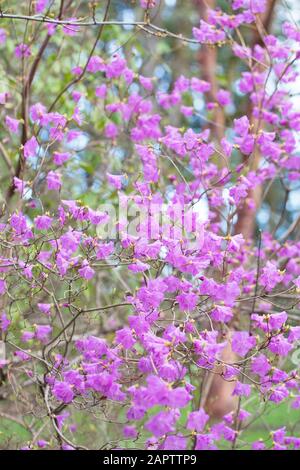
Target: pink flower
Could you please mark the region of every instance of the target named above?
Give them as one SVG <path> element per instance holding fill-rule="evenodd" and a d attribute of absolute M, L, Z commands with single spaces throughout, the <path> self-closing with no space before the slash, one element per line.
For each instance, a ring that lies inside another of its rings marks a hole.
<path fill-rule="evenodd" d="M 87 261 L 85 261 L 82 263 L 82 267 L 77 271 L 79 272 L 80 276 L 87 280 L 89 280 L 93 278 L 95 274 L 95 272 L 89 265 Z"/>
<path fill-rule="evenodd" d="M 192 293 L 182 293 L 176 297 L 179 307 L 181 311 L 192 311 L 194 310 L 196 306 L 198 301 L 198 297 L 196 294 Z"/>
<path fill-rule="evenodd" d="M 210 315 L 211 315 L 212 320 L 226 323 L 232 319 L 233 315 L 232 309 L 230 307 L 222 306 L 216 306 L 212 311 Z"/>
<path fill-rule="evenodd" d="M 252 359 L 251 364 L 251 369 L 253 373 L 257 374 L 261 377 L 264 377 L 271 369 L 271 367 L 265 355 L 264 354 L 260 354 Z"/>
<path fill-rule="evenodd" d="M 11 322 L 8 318 L 5 312 L 3 312 L 0 316 L 0 331 L 1 331 L 5 333 L 8 329 L 11 323 Z"/>
<path fill-rule="evenodd" d="M 96 86 L 95 93 L 98 98 L 100 98 L 104 99 L 106 97 L 107 91 L 107 86 L 104 84 L 101 85 L 97 87 Z"/>
<path fill-rule="evenodd" d="M 200 410 L 193 412 L 190 413 L 188 417 L 187 423 L 186 425 L 187 429 L 194 430 L 198 432 L 202 432 L 205 426 L 209 419 L 209 417 L 202 408 Z"/>
<path fill-rule="evenodd" d="M 275 263 L 268 260 L 265 266 L 262 270 L 262 273 L 260 277 L 260 282 L 266 289 L 268 291 L 272 290 L 282 279 L 282 275 L 278 269 Z"/>
<path fill-rule="evenodd" d="M 1 92 L 0 95 L 0 105 L 4 105 L 6 102 L 9 96 L 9 93 L 5 92 Z"/>
<path fill-rule="evenodd" d="M 126 327 L 124 327 L 116 332 L 116 339 L 117 343 L 122 345 L 124 348 L 125 349 L 131 349 L 132 347 L 136 342 L 136 341 L 133 336 L 133 334 L 130 328 Z"/>
<path fill-rule="evenodd" d="M 193 35 L 197 41 L 198 40 L 201 43 L 210 43 L 212 44 L 224 41 L 226 37 L 225 33 L 221 30 L 217 29 L 208 23 L 203 20 L 200 20 L 200 28 L 193 28 Z"/>
<path fill-rule="evenodd" d="M 112 122 L 107 124 L 106 125 L 104 129 L 104 133 L 107 138 L 113 139 L 117 137 L 119 132 L 119 130 L 117 126 L 113 123 Z"/>
<path fill-rule="evenodd" d="M 232 395 L 242 396 L 246 396 L 247 397 L 250 395 L 251 391 L 251 386 L 248 384 L 244 384 L 238 381 L 237 381 L 233 392 Z"/>
<path fill-rule="evenodd" d="M 104 259 L 111 255 L 114 251 L 114 243 L 112 242 L 110 242 L 106 244 L 99 245 L 96 252 L 96 258 L 99 259 Z"/>
<path fill-rule="evenodd" d="M 33 136 L 25 143 L 24 148 L 24 158 L 27 159 L 27 158 L 35 156 L 37 152 L 38 148 L 38 144 L 37 139 Z"/>
<path fill-rule="evenodd" d="M 4 295 L 2 294 L 6 293 L 6 284 L 5 280 L 1 279 L 0 280 L 0 295 Z"/>
<path fill-rule="evenodd" d="M 42 303 L 38 303 L 37 305 L 40 311 L 46 315 L 48 316 L 50 315 L 51 305 L 52 304 Z"/>
<path fill-rule="evenodd" d="M 73 400 L 74 396 L 74 394 L 71 387 L 68 383 L 59 381 L 56 381 L 54 386 L 52 390 L 52 392 L 56 399 L 63 402 L 64 403 L 69 403 Z"/>
<path fill-rule="evenodd" d="M 155 7 L 156 5 L 156 0 L 140 0 L 140 6 L 145 9 L 149 8 L 150 9 Z"/>
<path fill-rule="evenodd" d="M 178 412 L 172 410 L 170 411 L 161 411 L 157 414 L 150 418 L 145 424 L 145 428 L 149 431 L 156 437 L 160 437 L 170 432 L 175 432 L 175 424 L 178 417 Z"/>
<path fill-rule="evenodd" d="M 124 175 L 113 175 L 109 173 L 106 173 L 107 179 L 110 184 L 113 185 L 116 189 L 121 190 L 122 188 L 122 184 L 124 180 Z"/>
<path fill-rule="evenodd" d="M 59 166 L 64 164 L 65 162 L 69 160 L 71 156 L 70 153 L 66 152 L 54 152 L 53 155 L 53 160 L 55 164 Z"/>
<path fill-rule="evenodd" d="M 283 311 L 283 312 L 278 313 L 274 314 L 271 314 L 269 318 L 269 328 L 273 330 L 277 330 L 282 328 L 282 327 L 286 322 L 288 318 L 288 317 L 287 313 Z"/>
<path fill-rule="evenodd" d="M 135 427 L 131 425 L 125 425 L 123 428 L 123 434 L 125 438 L 131 438 L 135 439 L 137 437 L 138 433 Z"/>
<path fill-rule="evenodd" d="M 49 337 L 52 332 L 52 327 L 48 325 L 36 325 L 35 331 L 35 335 L 36 339 L 37 339 L 43 343 L 46 343 L 49 339 Z"/>
<path fill-rule="evenodd" d="M 80 31 L 80 27 L 76 25 L 72 24 L 70 25 L 64 24 L 63 27 L 63 32 L 68 36 L 74 36 Z M 66 19 L 64 20 L 71 23 L 75 23 L 78 21 L 77 18 L 72 18 L 74 17 Z"/>
<path fill-rule="evenodd" d="M 18 44 L 15 49 L 15 54 L 17 58 L 21 58 L 28 57 L 31 55 L 30 47 L 27 45 L 23 43 Z"/>
<path fill-rule="evenodd" d="M 46 215 L 41 215 L 43 216 L 38 216 L 34 219 L 36 228 L 39 230 L 45 230 L 49 229 L 52 224 L 53 219 L 50 217 Z"/>
<path fill-rule="evenodd" d="M 106 70 L 106 66 L 103 59 L 101 57 L 97 56 L 92 56 L 89 61 L 88 65 L 87 66 L 87 71 L 93 73 L 95 73 L 99 71 L 104 71 Z M 106 88 L 106 85 L 102 85 L 105 86 Z"/>
<path fill-rule="evenodd" d="M 49 0 L 37 0 L 35 7 L 36 13 L 41 13 L 45 10 L 49 3 Z"/>
<path fill-rule="evenodd" d="M 5 122 L 7 126 L 13 134 L 14 133 L 18 133 L 18 126 L 19 128 L 20 121 L 9 117 L 10 116 L 6 116 L 5 121 Z"/>
<path fill-rule="evenodd" d="M 54 172 L 55 171 L 50 171 L 47 176 L 46 178 L 47 184 L 48 189 L 51 190 L 59 191 L 61 187 L 61 178 L 59 174 Z"/>
<path fill-rule="evenodd" d="M 28 183 L 29 182 L 23 181 L 23 180 L 16 177 L 13 177 L 13 180 L 14 186 L 18 192 L 22 195 L 25 190 Z"/>
<path fill-rule="evenodd" d="M 239 332 L 235 332 L 233 335 L 232 340 L 232 350 L 238 354 L 242 357 L 246 356 L 246 355 L 250 349 L 251 350 L 256 344 L 256 340 L 254 336 L 250 336 L 248 332 L 243 331 Z"/>
<path fill-rule="evenodd" d="M 6 31 L 4 29 L 0 28 L 0 45 L 1 45 L 5 44 L 6 40 Z"/>
<path fill-rule="evenodd" d="M 230 104 L 231 104 L 231 96 L 230 92 L 226 90 L 220 89 L 217 93 L 217 97 L 218 103 L 222 106 L 226 106 Z"/>
<path fill-rule="evenodd" d="M 151 91 L 152 91 L 153 87 L 153 86 L 151 78 L 143 77 L 145 76 L 140 75 L 139 78 L 139 80 L 141 84 L 146 90 Z"/>

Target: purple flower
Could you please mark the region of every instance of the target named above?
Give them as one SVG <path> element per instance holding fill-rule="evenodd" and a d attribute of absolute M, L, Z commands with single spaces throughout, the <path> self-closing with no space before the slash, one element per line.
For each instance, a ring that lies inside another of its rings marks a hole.
<path fill-rule="evenodd" d="M 54 172 L 55 171 L 50 171 L 47 176 L 46 178 L 47 182 L 47 186 L 49 190 L 52 190 L 59 191 L 61 187 L 61 178 L 59 174 Z"/>
<path fill-rule="evenodd" d="M 95 73 L 99 71 L 104 71 L 106 70 L 106 66 L 103 59 L 101 57 L 97 56 L 92 56 L 89 61 L 88 65 L 87 66 L 87 71 L 93 73 Z M 106 85 L 103 85 L 105 88 L 106 89 Z M 98 97 L 97 93 L 96 94 Z"/>
<path fill-rule="evenodd" d="M 69 160 L 71 156 L 70 153 L 66 152 L 54 152 L 53 155 L 53 160 L 56 165 L 60 166 L 64 164 L 65 162 Z"/>
<path fill-rule="evenodd" d="M 180 434 L 176 435 L 171 435 L 166 437 L 161 447 L 162 450 L 185 450 L 187 445 L 187 439 L 183 436 Z"/>
<path fill-rule="evenodd" d="M 37 152 L 38 148 L 38 143 L 35 137 L 33 136 L 25 143 L 24 148 L 24 158 L 27 159 L 27 158 L 35 156 Z"/>
<path fill-rule="evenodd" d="M 236 332 L 233 334 L 232 341 L 232 350 L 238 354 L 242 357 L 246 356 L 246 355 L 250 349 L 251 350 L 256 344 L 256 340 L 254 336 L 250 336 L 248 332 Z"/>
<path fill-rule="evenodd" d="M 19 120 L 11 118 L 8 116 L 6 116 L 5 121 L 5 122 L 7 126 L 13 134 L 14 133 L 18 133 L 18 129 L 20 122 Z"/>
<path fill-rule="evenodd" d="M 8 318 L 5 312 L 3 312 L 0 316 L 0 331 L 1 331 L 5 333 L 8 329 L 11 323 L 11 322 Z"/>
<path fill-rule="evenodd" d="M 283 311 L 283 312 L 278 313 L 274 314 L 271 314 L 269 318 L 269 328 L 273 330 L 277 330 L 282 328 L 282 327 L 285 323 L 287 321 L 288 317 L 287 313 Z"/>
<path fill-rule="evenodd" d="M 178 420 L 179 415 L 178 411 L 172 410 L 170 411 L 162 411 L 152 417 L 146 422 L 145 427 L 147 430 L 151 432 L 154 436 L 158 438 L 170 432 L 175 432 L 175 425 L 177 418 Z"/>
<path fill-rule="evenodd" d="M 248 134 L 248 132 L 250 125 L 249 120 L 247 116 L 244 116 L 238 119 L 234 119 L 234 129 L 235 133 L 241 136 L 244 136 Z"/>
<path fill-rule="evenodd" d="M 89 280 L 93 278 L 95 274 L 95 272 L 89 265 L 87 261 L 85 261 L 82 263 L 82 267 L 77 271 L 79 272 L 80 276 L 87 280 Z"/>
<path fill-rule="evenodd" d="M 198 300 L 198 296 L 191 292 L 189 293 L 183 293 L 177 296 L 176 299 L 178 303 L 179 307 L 181 311 L 193 311 L 195 308 L 197 304 Z"/>
<path fill-rule="evenodd" d="M 289 352 L 293 347 L 283 335 L 279 335 L 277 336 L 272 338 L 269 343 L 268 348 L 273 353 L 283 357 L 287 356 Z"/>
<path fill-rule="evenodd" d="M 36 325 L 35 332 L 35 337 L 40 341 L 43 343 L 46 343 L 49 339 L 49 337 L 52 332 L 52 327 L 49 325 Z"/>
<path fill-rule="evenodd" d="M 110 243 L 103 244 L 98 246 L 96 253 L 96 258 L 99 259 L 104 259 L 111 255 L 113 253 L 114 249 L 114 243 L 112 242 L 108 242 Z"/>
<path fill-rule="evenodd" d="M 17 58 L 21 58 L 28 57 L 31 55 L 30 47 L 27 45 L 23 43 L 18 44 L 15 49 L 15 54 Z"/>
<path fill-rule="evenodd" d="M 265 287 L 267 291 L 269 291 L 275 287 L 282 279 L 282 275 L 274 262 L 267 261 L 266 265 L 265 266 L 262 271 L 262 273 L 260 277 L 260 283 Z"/>
<path fill-rule="evenodd" d="M 117 343 L 120 343 L 124 348 L 125 349 L 131 349 L 133 345 L 134 345 L 136 341 L 133 336 L 132 332 L 129 327 L 124 327 L 124 328 L 117 331 L 116 334 L 116 339 Z"/>
<path fill-rule="evenodd" d="M 116 188 L 116 189 L 121 190 L 122 188 L 122 184 L 124 180 L 124 175 L 113 175 L 109 173 L 106 173 L 108 182 Z"/>
<path fill-rule="evenodd" d="M 156 0 L 140 0 L 140 4 L 141 8 L 147 9 L 147 8 L 151 9 L 149 8 L 154 8 L 156 5 Z"/>
<path fill-rule="evenodd" d="M 0 280 L 0 295 L 2 295 L 6 293 L 6 284 L 5 280 L 1 279 Z"/>
<path fill-rule="evenodd" d="M 6 40 L 6 31 L 4 29 L 0 28 L 0 45 L 1 45 L 5 44 Z"/>
<path fill-rule="evenodd" d="M 267 357 L 263 354 L 260 354 L 252 359 L 251 364 L 251 371 L 256 374 L 257 374 L 261 377 L 263 377 L 271 370 L 271 366 L 268 361 Z"/>
<path fill-rule="evenodd" d="M 40 215 L 42 216 L 37 216 L 34 220 L 36 228 L 39 230 L 45 230 L 49 229 L 52 224 L 53 219 L 50 217 L 46 215 Z"/>
<path fill-rule="evenodd" d="M 233 392 L 232 395 L 242 396 L 246 396 L 247 397 L 250 395 L 251 391 L 251 386 L 248 384 L 244 384 L 238 381 L 237 381 Z"/>
<path fill-rule="evenodd" d="M 68 383 L 59 381 L 56 381 L 54 386 L 52 390 L 53 394 L 57 400 L 61 401 L 66 404 L 71 402 L 74 398 L 74 394 L 71 387 Z"/>
<path fill-rule="evenodd" d="M 37 0 L 35 7 L 35 9 L 37 14 L 41 13 L 45 10 L 49 3 L 49 0 Z"/>
<path fill-rule="evenodd" d="M 209 417 L 202 408 L 200 410 L 193 412 L 190 413 L 188 417 L 187 424 L 187 428 L 191 430 L 195 430 L 198 432 L 202 432 L 205 426 L 209 419 Z"/>
<path fill-rule="evenodd" d="M 46 315 L 49 316 L 50 314 L 51 306 L 53 305 L 46 303 L 38 303 L 37 305 L 40 311 Z"/>
<path fill-rule="evenodd" d="M 114 139 L 118 136 L 119 130 L 117 126 L 113 123 L 112 122 L 105 125 L 104 131 L 105 137 L 106 137 L 110 139 Z"/>
<path fill-rule="evenodd" d="M 256 441 L 255 440 L 252 444 L 252 450 L 264 450 L 266 447 L 264 443 L 260 440 Z"/>

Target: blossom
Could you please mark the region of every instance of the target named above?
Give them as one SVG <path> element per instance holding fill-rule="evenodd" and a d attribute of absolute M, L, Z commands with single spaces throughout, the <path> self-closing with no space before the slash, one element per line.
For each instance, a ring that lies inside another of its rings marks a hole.
<path fill-rule="evenodd" d="M 74 24 L 64 24 L 63 27 L 63 32 L 68 36 L 75 36 L 80 30 L 79 26 L 78 26 Z M 64 21 L 72 23 L 76 23 L 77 19 L 78 18 L 70 17 L 72 18 L 68 18 Z"/>
<path fill-rule="evenodd" d="M 183 293 L 177 296 L 176 299 L 178 303 L 180 310 L 185 311 L 191 311 L 195 309 L 198 300 L 198 296 L 191 292 L 189 293 Z"/>
<path fill-rule="evenodd" d="M 68 383 L 59 381 L 56 381 L 54 386 L 52 390 L 52 392 L 56 399 L 63 402 L 64 403 L 69 403 L 73 400 L 74 396 L 74 393 L 71 387 Z"/>
<path fill-rule="evenodd" d="M 109 242 L 109 243 L 99 245 L 96 252 L 96 258 L 99 259 L 104 259 L 111 255 L 114 251 L 114 244 L 113 242 Z"/>
<path fill-rule="evenodd" d="M 7 331 L 11 323 L 11 320 L 9 320 L 5 312 L 2 312 L 0 316 L 0 331 L 5 332 Z"/>
<path fill-rule="evenodd" d="M 253 373 L 257 374 L 261 377 L 264 377 L 271 369 L 269 362 L 264 354 L 260 354 L 252 359 L 251 362 L 251 369 Z"/>
<path fill-rule="evenodd" d="M 138 434 L 137 430 L 136 429 L 133 425 L 125 425 L 123 428 L 123 434 L 125 438 L 136 438 Z"/>
<path fill-rule="evenodd" d="M 136 340 L 134 339 L 132 331 L 127 327 L 123 327 L 125 328 L 119 329 L 116 333 L 116 339 L 117 343 L 122 345 L 124 348 L 125 349 L 131 349 L 134 344 L 135 344 Z"/>
<path fill-rule="evenodd" d="M 195 39 L 202 43 L 210 43 L 212 44 L 224 41 L 226 38 L 224 31 L 215 28 L 211 25 L 203 20 L 201 20 L 200 23 L 200 28 L 193 28 L 193 35 Z"/>
<path fill-rule="evenodd" d="M 247 397 L 250 395 L 251 391 L 251 386 L 248 384 L 244 384 L 238 381 L 237 381 L 233 392 L 232 395 L 242 396 L 246 396 Z"/>
<path fill-rule="evenodd" d="M 47 175 L 46 179 L 47 181 L 47 186 L 49 190 L 59 191 L 61 187 L 61 176 L 53 171 L 50 171 Z"/>
<path fill-rule="evenodd" d="M 275 287 L 282 279 L 282 275 L 277 268 L 275 263 L 268 260 L 265 266 L 262 270 L 262 273 L 260 277 L 260 283 L 265 287 L 267 291 L 269 291 Z"/>
<path fill-rule="evenodd" d="M 5 44 L 6 40 L 6 31 L 2 28 L 0 28 L 0 45 L 1 45 Z"/>
<path fill-rule="evenodd" d="M 194 430 L 198 432 L 202 432 L 205 426 L 209 419 L 209 417 L 202 408 L 200 410 L 193 412 L 190 413 L 188 417 L 187 424 L 187 428 L 191 430 Z"/>
<path fill-rule="evenodd" d="M 49 3 L 49 0 L 37 0 L 35 7 L 35 10 L 37 14 L 41 13 L 45 10 Z"/>
<path fill-rule="evenodd" d="M 42 216 L 38 216 L 34 219 L 36 228 L 39 230 L 46 230 L 50 228 L 54 219 L 49 216 L 45 215 L 40 215 Z"/>
<path fill-rule="evenodd" d="M 116 188 L 116 189 L 121 190 L 122 188 L 122 184 L 124 180 L 124 175 L 113 175 L 109 173 L 106 173 L 108 182 Z"/>
<path fill-rule="evenodd" d="M 145 9 L 150 9 L 155 7 L 156 5 L 156 0 L 140 0 L 140 6 Z"/>
<path fill-rule="evenodd" d="M 169 411 L 162 411 L 158 413 L 152 417 L 146 422 L 145 427 L 150 432 L 156 437 L 160 437 L 170 432 L 174 432 L 175 428 L 175 424 L 178 417 L 178 413 L 173 410 Z"/>
<path fill-rule="evenodd" d="M 37 305 L 40 311 L 45 314 L 48 315 L 50 314 L 51 306 L 51 304 L 43 303 L 38 303 Z"/>
<path fill-rule="evenodd" d="M 251 349 L 256 346 L 256 341 L 255 337 L 251 336 L 250 336 L 248 332 L 240 331 L 242 332 L 235 332 L 233 335 L 231 344 L 232 346 L 232 350 L 238 354 L 243 357 L 246 356 L 250 349 Z"/>
<path fill-rule="evenodd" d="M 45 343 L 48 341 L 49 337 L 52 332 L 52 327 L 49 325 L 36 325 L 35 330 L 35 335 L 36 339 L 37 339 L 43 343 Z"/>
<path fill-rule="evenodd" d="M 21 58 L 28 57 L 31 55 L 31 51 L 29 46 L 23 43 L 21 43 L 17 45 L 15 49 L 15 54 L 17 58 Z"/>
<path fill-rule="evenodd" d="M 37 152 L 38 148 L 38 144 L 37 139 L 33 136 L 25 143 L 24 148 L 24 158 L 27 159 L 27 158 L 35 156 Z"/>
<path fill-rule="evenodd" d="M 287 313 L 283 311 L 283 312 L 272 314 L 269 317 L 269 328 L 273 330 L 274 329 L 276 330 L 281 328 L 285 323 L 286 322 L 288 317 Z"/>
<path fill-rule="evenodd" d="M 8 116 L 6 116 L 5 121 L 5 122 L 7 126 L 13 134 L 14 133 L 18 133 L 18 129 L 20 122 L 19 120 L 11 118 Z"/>
<path fill-rule="evenodd" d="M 4 295 L 2 294 L 6 293 L 6 281 L 2 279 L 0 279 L 0 295 Z"/>
<path fill-rule="evenodd" d="M 82 267 L 78 270 L 78 272 L 80 275 L 82 277 L 87 280 L 89 280 L 93 278 L 95 274 L 95 272 L 89 265 L 87 261 L 85 261 L 82 263 Z"/>
<path fill-rule="evenodd" d="M 69 152 L 54 152 L 53 155 L 53 160 L 55 164 L 59 166 L 64 164 L 65 162 L 69 160 L 71 156 Z"/>
<path fill-rule="evenodd" d="M 111 123 L 106 124 L 105 128 L 104 129 L 104 133 L 106 137 L 112 139 L 116 138 L 119 132 L 118 128 L 115 124 L 111 122 Z"/>

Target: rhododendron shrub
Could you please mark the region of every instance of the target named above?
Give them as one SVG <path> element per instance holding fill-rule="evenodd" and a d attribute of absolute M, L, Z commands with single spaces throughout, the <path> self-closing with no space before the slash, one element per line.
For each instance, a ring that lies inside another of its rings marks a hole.
<path fill-rule="evenodd" d="M 162 1 L 141 1 L 126 7 L 132 14 L 129 21 L 117 21 L 110 1 L 78 8 L 82 2 L 45 1 L 29 2 L 24 0 L 0 12 L 1 69 L 6 71 L 0 82 L 1 164 L 3 168 L 0 235 L 0 315 L 1 349 L 0 416 L 25 428 L 18 449 L 120 449 L 209 450 L 226 448 L 299 449 L 300 433 L 296 425 L 291 427 L 288 413 L 282 425 L 249 440 L 249 430 L 263 416 L 284 402 L 292 415 L 300 408 L 300 387 L 297 354 L 300 331 L 298 311 L 300 281 L 299 242 L 296 235 L 299 218 L 284 229 L 286 199 L 275 230 L 259 230 L 250 238 L 235 230 L 240 209 L 244 207 L 250 213 L 260 210 L 252 190 L 269 191 L 275 181 L 280 181 L 288 195 L 297 189 L 300 168 L 297 135 L 300 128 L 300 113 L 291 89 L 299 78 L 300 34 L 293 22 L 284 20 L 276 36 L 264 31 L 261 23 L 268 1 L 245 0 L 228 2 L 224 11 L 219 8 L 209 10 L 207 18 L 190 25 L 190 36 L 156 27 L 155 16 Z M 153 69 L 145 71 L 128 46 L 129 24 L 140 34 L 159 42 L 170 40 L 194 51 L 207 47 L 224 51 L 234 59 L 240 78 L 234 83 L 221 83 L 215 101 L 210 101 L 211 84 L 194 68 L 173 76 L 169 87 L 162 86 Z M 206 405 L 210 382 L 216 375 L 223 383 L 229 383 L 234 406 L 217 420 L 212 418 Z M 227 127 L 220 143 L 207 124 L 214 109 L 223 108 Z M 235 107 L 236 96 L 250 101 L 250 112 Z M 249 28 L 257 28 L 260 36 L 256 44 L 248 40 Z M 3 447 L 11 445 L 3 439 Z"/>

